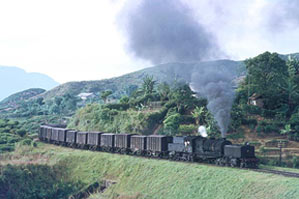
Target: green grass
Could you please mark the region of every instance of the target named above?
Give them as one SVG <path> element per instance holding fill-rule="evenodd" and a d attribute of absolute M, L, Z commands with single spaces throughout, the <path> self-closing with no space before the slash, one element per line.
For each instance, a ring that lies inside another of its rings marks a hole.
<path fill-rule="evenodd" d="M 41 145 L 40 147 L 31 151 L 26 153 L 25 156 L 35 156 L 39 153 L 48 158 L 48 164 L 53 164 L 58 165 L 68 171 L 70 178 L 73 182 L 81 182 L 81 184 L 89 185 L 97 181 L 108 180 L 116 181 L 116 184 L 111 186 L 102 194 L 95 194 L 90 198 L 161 198 L 165 199 L 169 198 L 174 199 L 189 198 L 214 199 L 227 198 L 231 199 L 238 198 L 269 198 L 273 199 L 278 198 L 299 198 L 299 179 L 293 178 L 288 178 L 281 176 L 269 174 L 258 173 L 251 171 L 228 168 L 221 168 L 213 166 L 175 162 L 142 158 L 113 154 L 76 150 L 46 145 Z"/>

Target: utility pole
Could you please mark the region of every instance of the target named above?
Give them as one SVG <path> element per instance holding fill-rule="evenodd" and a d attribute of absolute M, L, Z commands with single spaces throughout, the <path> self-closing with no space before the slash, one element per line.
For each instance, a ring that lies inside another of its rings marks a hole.
<path fill-rule="evenodd" d="M 279 166 L 281 166 L 282 158 L 282 149 L 285 145 L 285 142 L 281 141 L 280 142 L 279 140 L 278 145 L 280 151 L 279 158 Z"/>

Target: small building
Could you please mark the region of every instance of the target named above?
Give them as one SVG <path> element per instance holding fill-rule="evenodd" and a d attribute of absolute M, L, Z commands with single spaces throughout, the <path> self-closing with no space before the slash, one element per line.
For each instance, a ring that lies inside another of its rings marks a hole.
<path fill-rule="evenodd" d="M 92 93 L 81 93 L 77 96 L 80 98 L 82 99 L 80 100 L 86 100 L 94 97 L 96 96 Z"/>
<path fill-rule="evenodd" d="M 257 106 L 261 108 L 263 108 L 264 104 L 262 96 L 255 93 L 250 97 L 249 98 L 249 102 L 247 102 L 251 105 Z"/>

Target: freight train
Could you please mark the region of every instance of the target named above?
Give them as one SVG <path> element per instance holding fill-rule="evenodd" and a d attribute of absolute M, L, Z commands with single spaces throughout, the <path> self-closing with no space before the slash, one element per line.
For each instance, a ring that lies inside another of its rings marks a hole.
<path fill-rule="evenodd" d="M 205 162 L 223 166 L 227 166 L 245 168 L 256 168 L 258 164 L 258 160 L 255 156 L 255 151 L 254 147 L 247 144 L 241 145 L 232 144 L 229 140 L 221 138 L 222 139 L 207 138 L 200 136 L 178 136 L 174 137 L 163 135 L 151 135 L 147 136 L 143 135 L 127 134 L 118 134 L 98 132 L 84 132 L 68 129 L 62 125 L 40 125 L 39 138 L 41 141 L 64 146 L 100 151 L 133 155 L 181 161 L 200 162 Z"/>

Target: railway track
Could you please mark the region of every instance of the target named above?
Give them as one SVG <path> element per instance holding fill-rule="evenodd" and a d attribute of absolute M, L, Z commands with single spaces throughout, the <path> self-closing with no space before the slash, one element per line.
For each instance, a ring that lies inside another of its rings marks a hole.
<path fill-rule="evenodd" d="M 258 168 L 256 169 L 244 168 L 232 167 L 236 169 L 241 169 L 251 171 L 263 173 L 273 174 L 275 175 L 279 175 L 287 177 L 299 178 L 299 173 L 284 171 L 275 170 L 271 169 Z M 209 166 L 222 167 L 217 165 L 201 162 L 202 163 L 196 162 L 188 162 L 173 160 L 170 161 L 178 162 L 182 162 L 190 164 L 200 164 Z M 139 156 L 135 156 L 133 157 L 140 158 L 152 159 L 163 160 L 170 160 L 168 159 L 164 159 L 149 157 Z M 95 152 L 99 152 L 101 151 L 92 150 L 91 151 Z M 83 150 L 85 149 L 82 149 L 77 148 L 75 149 Z M 63 146 L 69 148 L 71 147 Z M 119 153 L 114 153 L 117 154 Z M 106 151 L 105 153 L 107 153 Z M 123 153 L 122 155 L 124 155 Z M 129 155 L 128 153 L 127 155 Z"/>
<path fill-rule="evenodd" d="M 280 175 L 287 177 L 290 177 L 299 178 L 299 173 L 290 172 L 286 171 L 282 171 L 270 169 L 263 169 L 259 168 L 257 169 L 249 169 L 247 170 L 252 170 L 256 172 L 267 173 L 271 174 Z"/>

